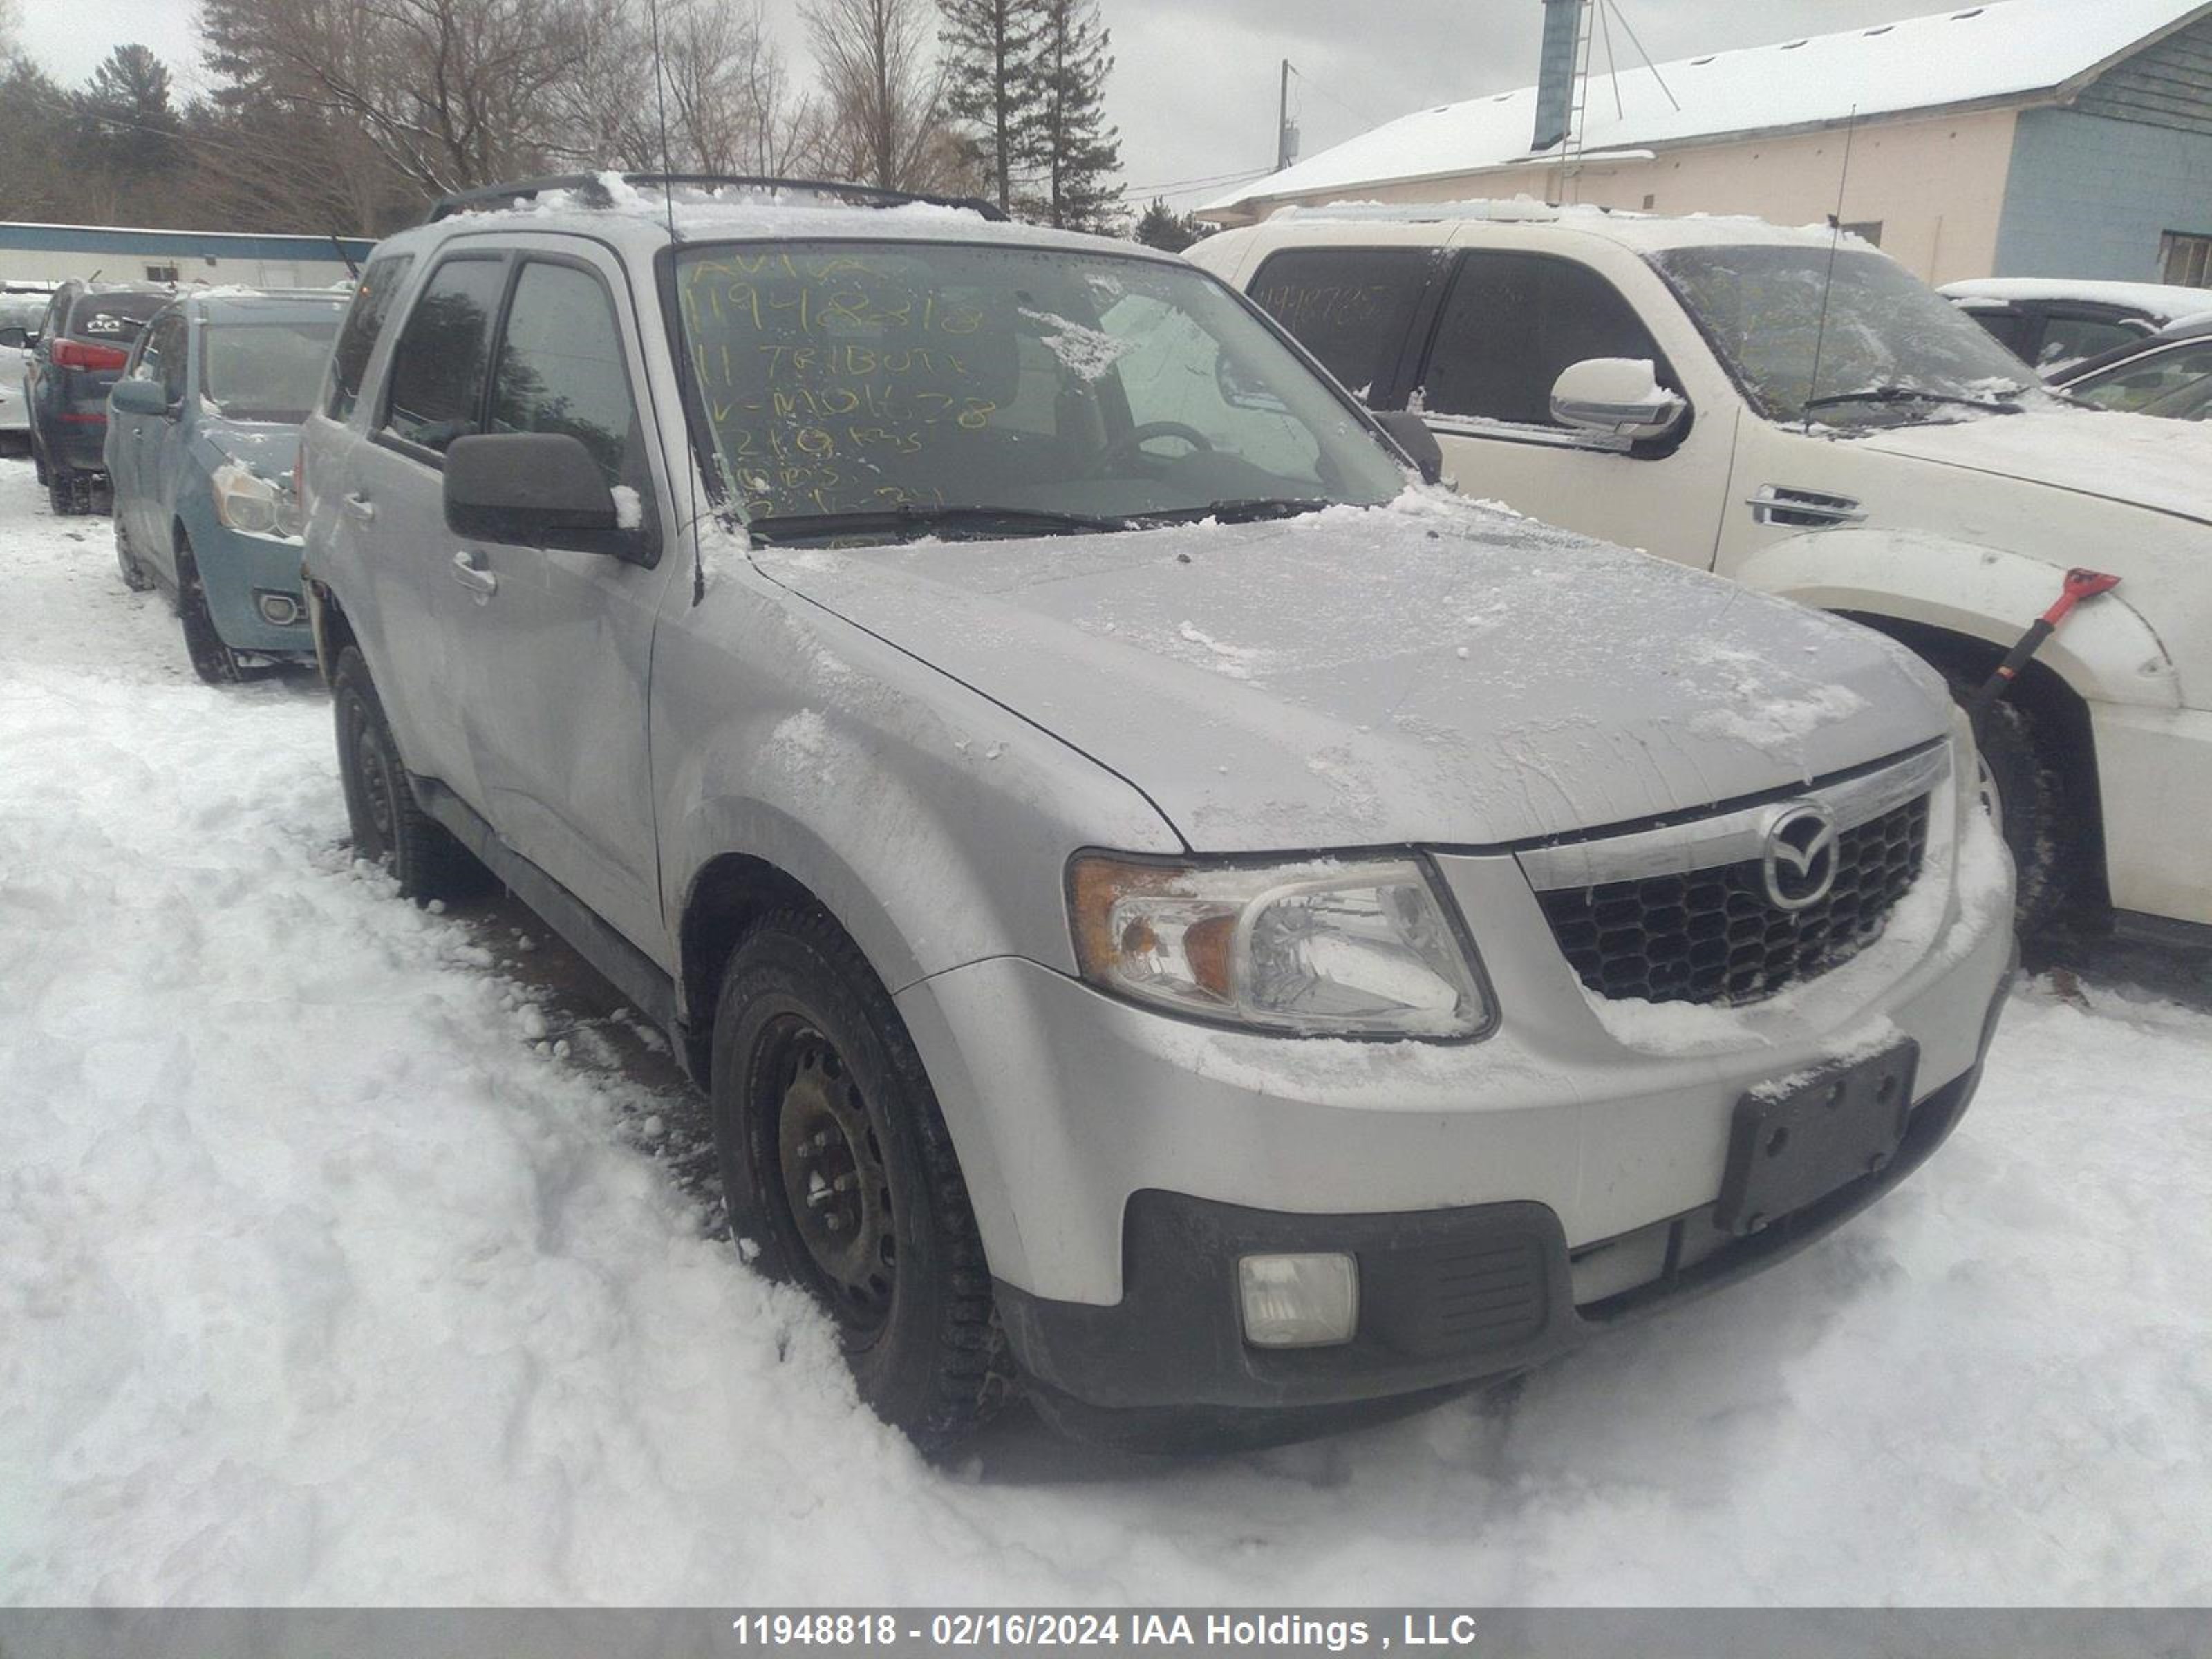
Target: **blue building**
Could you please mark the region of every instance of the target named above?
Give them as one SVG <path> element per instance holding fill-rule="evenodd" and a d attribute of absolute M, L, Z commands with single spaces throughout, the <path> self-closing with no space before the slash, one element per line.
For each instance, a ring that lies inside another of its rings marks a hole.
<path fill-rule="evenodd" d="M 348 259 L 359 265 L 374 244 L 368 240 L 0 222 L 0 281 L 50 283 L 97 276 L 106 281 L 147 281 L 273 288 L 326 286 L 349 279 Z"/>

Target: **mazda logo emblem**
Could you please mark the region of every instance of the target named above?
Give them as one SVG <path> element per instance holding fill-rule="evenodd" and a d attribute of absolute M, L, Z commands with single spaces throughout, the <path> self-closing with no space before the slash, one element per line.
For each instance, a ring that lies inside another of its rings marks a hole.
<path fill-rule="evenodd" d="M 1828 896 L 1837 874 L 1837 828 L 1825 809 L 1814 803 L 1800 802 L 1784 808 L 1772 819 L 1766 830 L 1760 865 L 1765 895 L 1774 906 L 1796 912 L 1817 903 Z"/>

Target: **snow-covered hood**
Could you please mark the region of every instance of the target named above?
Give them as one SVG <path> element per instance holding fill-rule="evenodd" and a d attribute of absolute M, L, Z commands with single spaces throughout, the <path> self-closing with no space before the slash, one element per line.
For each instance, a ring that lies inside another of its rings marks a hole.
<path fill-rule="evenodd" d="M 1497 844 L 1647 817 L 1797 784 L 1943 735 L 1949 716 L 1939 684 L 1911 655 L 1870 632 L 1699 572 L 1426 494 L 1379 510 L 1339 508 L 1288 521 L 838 551 L 756 548 L 764 574 L 1016 711 L 1143 789 L 1194 848 L 1225 851 L 1426 843 Z"/>
<path fill-rule="evenodd" d="M 1881 431 L 1862 441 L 1874 450 L 2212 524 L 2212 432 L 2197 423 L 2079 409 L 2050 409 L 1960 422 L 1929 422 Z"/>
<path fill-rule="evenodd" d="M 239 422 L 206 416 L 199 428 L 201 436 L 215 451 L 259 477 L 274 481 L 289 483 L 299 451 L 301 433 L 297 426 Z"/>

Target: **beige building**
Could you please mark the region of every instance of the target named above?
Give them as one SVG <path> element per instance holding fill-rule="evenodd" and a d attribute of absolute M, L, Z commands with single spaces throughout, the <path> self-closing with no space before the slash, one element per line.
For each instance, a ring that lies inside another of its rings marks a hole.
<path fill-rule="evenodd" d="M 1607 73 L 1601 59 L 1582 88 L 1579 133 L 1543 151 L 1531 151 L 1538 97 L 1534 87 L 1413 112 L 1201 207 L 1199 216 L 1224 225 L 1254 222 L 1285 204 L 1532 198 L 1662 212 L 1751 214 L 1785 225 L 1821 222 L 1842 204 L 1841 218 L 1932 283 L 1992 275 L 2201 282 L 2212 219 L 2212 0 L 2001 0 L 1887 25 Z"/>

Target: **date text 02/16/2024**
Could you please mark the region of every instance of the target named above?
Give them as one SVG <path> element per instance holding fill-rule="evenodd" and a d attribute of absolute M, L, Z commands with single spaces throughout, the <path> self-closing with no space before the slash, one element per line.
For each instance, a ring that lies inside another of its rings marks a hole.
<path fill-rule="evenodd" d="M 738 1645 L 769 1649 L 895 1650 L 906 1644 L 923 1650 L 1132 1646 L 1186 1647 L 1273 1653 L 1299 1650 L 1340 1653 L 1357 1649 L 1466 1649 L 1478 1638 L 1475 1618 L 1468 1613 L 1408 1612 L 1399 1615 L 1395 1633 L 1382 1620 L 1322 1613 L 1277 1613 L 1152 1612 L 1121 1613 L 1050 1610 L 939 1612 L 922 1619 L 910 1613 L 750 1613 L 733 1619 L 731 1628 Z"/>

